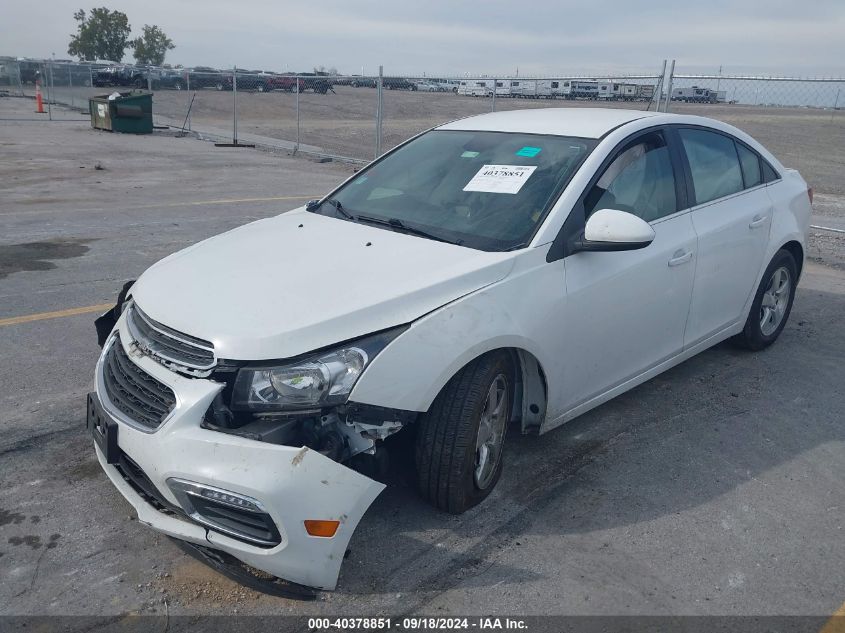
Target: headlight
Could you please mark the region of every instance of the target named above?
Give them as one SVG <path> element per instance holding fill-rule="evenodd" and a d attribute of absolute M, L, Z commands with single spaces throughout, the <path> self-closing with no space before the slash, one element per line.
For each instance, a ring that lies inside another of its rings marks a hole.
<path fill-rule="evenodd" d="M 403 326 L 348 343 L 332 350 L 316 353 L 286 364 L 249 366 L 240 370 L 236 379 L 232 399 L 232 408 L 236 410 L 271 410 L 309 408 L 328 406 L 345 403 L 358 379 L 368 365 L 380 351 L 407 327 Z"/>

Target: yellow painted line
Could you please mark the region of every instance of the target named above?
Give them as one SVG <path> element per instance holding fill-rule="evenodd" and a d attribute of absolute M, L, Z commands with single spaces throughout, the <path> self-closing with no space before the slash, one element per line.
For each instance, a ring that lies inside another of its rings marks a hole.
<path fill-rule="evenodd" d="M 0 319 L 0 327 L 50 319 L 62 318 L 71 316 L 101 312 L 113 307 L 114 303 L 108 303 L 89 306 L 72 308 L 56 311 L 38 313 Z"/>
<path fill-rule="evenodd" d="M 123 207 L 125 209 L 143 209 L 163 207 L 194 206 L 247 203 L 277 201 L 294 200 L 304 200 L 322 197 L 319 195 L 309 195 L 307 196 L 300 195 L 296 196 L 264 197 L 253 198 L 225 199 L 203 201 L 191 201 L 150 205 Z"/>
<path fill-rule="evenodd" d="M 844 602 L 830 618 L 819 632 L 820 633 L 845 633 L 845 604 Z"/>
<path fill-rule="evenodd" d="M 27 215 L 45 213 L 70 213 L 82 211 L 97 212 L 154 209 L 214 205 L 284 201 L 307 200 L 321 198 L 321 193 L 311 195 L 305 195 L 249 198 L 223 199 L 200 201 L 182 201 L 178 202 L 127 206 L 115 206 L 106 208 L 58 209 L 54 208 L 48 209 L 21 210 L 5 212 L 0 215 L 11 215 L 22 214 Z"/>

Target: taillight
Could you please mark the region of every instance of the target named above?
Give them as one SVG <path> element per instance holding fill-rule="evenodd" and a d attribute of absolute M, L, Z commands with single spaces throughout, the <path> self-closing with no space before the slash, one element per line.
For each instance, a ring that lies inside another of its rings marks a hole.
<path fill-rule="evenodd" d="M 808 186 L 807 192 L 811 205 L 813 202 L 813 188 Z"/>

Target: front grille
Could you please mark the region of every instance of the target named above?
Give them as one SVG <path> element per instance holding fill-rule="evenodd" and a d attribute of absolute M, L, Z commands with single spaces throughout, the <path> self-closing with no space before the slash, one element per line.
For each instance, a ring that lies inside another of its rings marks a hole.
<path fill-rule="evenodd" d="M 130 333 L 139 347 L 150 354 L 155 359 L 166 365 L 175 365 L 182 368 L 204 371 L 213 368 L 216 363 L 213 343 L 179 332 L 159 323 L 148 316 L 135 304 L 129 307 L 126 320 Z"/>
<path fill-rule="evenodd" d="M 149 429 L 156 429 L 176 405 L 176 397 L 171 389 L 148 374 L 128 358 L 119 339 L 115 338 L 106 353 L 103 363 L 103 383 L 108 401 L 131 421 Z"/>

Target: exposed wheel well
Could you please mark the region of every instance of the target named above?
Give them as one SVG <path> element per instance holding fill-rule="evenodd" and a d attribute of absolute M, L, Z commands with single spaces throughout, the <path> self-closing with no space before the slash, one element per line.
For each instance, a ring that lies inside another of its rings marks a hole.
<path fill-rule="evenodd" d="M 502 352 L 507 353 L 513 364 L 516 380 L 512 416 L 512 421 L 519 420 L 522 433 L 537 433 L 545 419 L 547 407 L 547 380 L 541 364 L 535 356 L 526 350 L 519 348 L 499 348 L 490 350 L 468 362 L 467 365 L 484 355 Z"/>
<path fill-rule="evenodd" d="M 783 245 L 781 248 L 790 252 L 793 256 L 796 262 L 797 268 L 797 275 L 800 280 L 804 259 L 804 252 L 800 243 L 796 241 L 790 241 Z"/>

